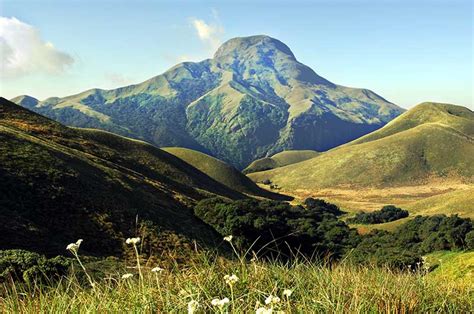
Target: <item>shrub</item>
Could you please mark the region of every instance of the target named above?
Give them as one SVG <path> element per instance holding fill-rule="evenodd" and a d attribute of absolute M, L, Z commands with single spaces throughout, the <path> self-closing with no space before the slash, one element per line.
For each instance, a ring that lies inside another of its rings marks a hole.
<path fill-rule="evenodd" d="M 348 223 L 371 224 L 376 224 L 394 221 L 400 219 L 407 217 L 409 215 L 408 211 L 402 209 L 391 205 L 386 205 L 381 210 L 368 213 L 363 212 L 356 214 L 356 216 L 347 220 Z"/>
<path fill-rule="evenodd" d="M 49 281 L 54 280 L 66 274 L 71 264 L 71 260 L 62 256 L 58 256 L 53 258 L 47 258 L 43 255 L 36 253 L 23 250 L 5 250 L 0 252 L 0 281 L 4 281 L 11 276 L 15 280 L 25 281 L 26 282 L 35 280 L 42 281 Z"/>
<path fill-rule="evenodd" d="M 222 236 L 233 235 L 237 245 L 246 250 L 253 245 L 252 249 L 263 254 L 287 258 L 297 251 L 307 255 L 315 253 L 319 255 L 329 254 L 336 258 L 342 256 L 346 249 L 351 247 L 359 241 L 359 237 L 356 231 L 350 228 L 343 222 L 338 220 L 335 214 L 340 212 L 336 206 L 317 200 L 309 200 L 305 208 L 301 206 L 293 206 L 287 203 L 274 201 L 249 199 L 233 201 L 224 200 L 220 198 L 214 198 L 201 201 L 195 206 L 195 214 L 204 221 L 216 229 Z"/>
<path fill-rule="evenodd" d="M 469 218 L 461 218 L 456 215 L 450 217 L 443 215 L 437 215 L 435 216 L 418 216 L 397 228 L 394 232 L 380 231 L 373 231 L 369 234 L 363 237 L 360 243 L 351 254 L 351 258 L 357 262 L 366 262 L 370 261 L 379 264 L 387 264 L 394 267 L 403 268 L 409 266 L 420 266 L 421 257 L 425 254 L 441 250 L 461 250 L 470 248 L 473 226 Z"/>

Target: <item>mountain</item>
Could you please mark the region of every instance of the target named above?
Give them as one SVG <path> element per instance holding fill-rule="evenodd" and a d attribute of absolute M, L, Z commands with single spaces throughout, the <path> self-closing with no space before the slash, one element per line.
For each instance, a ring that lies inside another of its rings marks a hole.
<path fill-rule="evenodd" d="M 379 128 L 403 112 L 402 109 L 369 90 L 352 88 L 337 85 L 316 74 L 312 69 L 299 62 L 289 48 L 283 43 L 270 37 L 264 35 L 230 39 L 215 52 L 214 58 L 195 63 L 187 62 L 176 65 L 164 73 L 141 83 L 111 90 L 94 89 L 63 98 L 54 97 L 41 101 L 28 96 L 16 97 L 13 101 L 34 111 L 70 126 L 97 128 L 149 142 L 159 147 L 185 147 L 209 154 L 238 168 L 242 169 L 256 159 L 274 154 L 284 150 L 310 150 L 324 151 L 352 140 Z"/>
<path fill-rule="evenodd" d="M 455 105 L 434 103 L 423 103 L 409 110 L 380 129 L 345 145 L 321 154 L 314 158 L 296 164 L 248 175 L 255 181 L 269 180 L 285 189 L 315 189 L 329 187 L 365 187 L 376 186 L 381 187 L 423 184 L 435 180 L 454 180 L 470 183 L 474 182 L 474 113 L 467 108 Z"/>
<path fill-rule="evenodd" d="M 243 170 L 245 174 L 262 171 L 268 170 L 280 167 L 310 159 L 318 155 L 320 153 L 312 150 L 288 150 L 276 154 L 270 157 L 265 157 L 254 161 Z"/>
<path fill-rule="evenodd" d="M 0 249 L 20 248 L 48 254 L 63 254 L 66 245 L 80 238 L 84 239 L 84 252 L 93 255 L 119 255 L 124 247 L 124 238 L 137 234 L 149 238 L 150 246 L 143 249 L 164 252 L 167 248 L 196 240 L 204 245 L 212 245 L 214 240 L 221 241 L 210 227 L 194 216 L 191 207 L 197 200 L 218 195 L 233 199 L 245 198 L 245 196 L 226 187 L 180 159 L 147 143 L 122 137 L 104 131 L 76 129 L 64 126 L 21 107 L 0 97 L 0 220 L 4 222 L 0 227 Z"/>
<path fill-rule="evenodd" d="M 292 200 L 292 198 L 282 195 L 270 192 L 257 186 L 253 181 L 232 166 L 213 157 L 200 152 L 185 148 L 173 147 L 161 148 L 165 151 L 176 156 L 209 176 L 215 180 L 236 191 L 254 196 L 276 199 L 283 200 Z"/>

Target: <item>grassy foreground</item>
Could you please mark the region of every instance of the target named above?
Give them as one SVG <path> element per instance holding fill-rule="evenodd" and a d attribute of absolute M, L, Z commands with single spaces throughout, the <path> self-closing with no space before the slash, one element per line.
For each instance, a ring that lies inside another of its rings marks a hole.
<path fill-rule="evenodd" d="M 287 313 L 312 313 L 316 312 L 349 313 L 358 312 L 419 313 L 446 312 L 465 313 L 473 311 L 474 288 L 469 279 L 452 280 L 422 272 L 398 272 L 381 267 L 354 266 L 344 262 L 331 267 L 303 260 L 285 264 L 258 260 L 244 261 L 239 259 L 229 260 L 212 253 L 196 253 L 196 257 L 185 266 L 174 265 L 161 269 L 153 265 L 140 267 L 140 273 L 135 266 L 129 279 L 118 271 L 105 279 L 95 281 L 93 289 L 85 283 L 79 284 L 80 267 L 59 283 L 48 285 L 3 283 L 0 292 L 0 313 L 60 313 L 71 312 L 198 313 L 273 313 L 283 311 Z M 226 280 L 225 275 L 237 275 Z"/>

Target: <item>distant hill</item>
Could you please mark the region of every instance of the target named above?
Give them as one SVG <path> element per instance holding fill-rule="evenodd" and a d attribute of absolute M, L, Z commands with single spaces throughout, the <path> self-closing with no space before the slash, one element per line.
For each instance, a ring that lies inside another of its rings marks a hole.
<path fill-rule="evenodd" d="M 288 165 L 306 160 L 316 156 L 320 153 L 315 151 L 309 150 L 288 150 L 276 154 L 270 157 L 261 158 L 254 161 L 242 171 L 246 174 L 261 171 L 268 170 Z"/>
<path fill-rule="evenodd" d="M 474 220 L 474 185 L 472 188 L 464 190 L 458 190 L 430 197 L 413 203 L 406 206 L 409 211 L 420 215 L 451 214 L 458 214 L 464 217 L 469 217 Z"/>
<path fill-rule="evenodd" d="M 215 235 L 213 230 L 194 216 L 190 207 L 198 200 L 211 196 L 219 195 L 233 199 L 243 198 L 243 195 L 228 188 L 173 155 L 143 142 L 129 139 L 102 131 L 70 128 L 36 114 L 0 97 L 0 220 L 4 222 L 0 227 L 0 249 L 20 248 L 50 254 L 63 254 L 67 244 L 80 238 L 84 238 L 83 253 L 95 255 L 121 255 L 125 238 L 136 234 L 148 237 L 150 245 L 146 250 L 161 250 L 174 245 L 184 245 L 194 239 L 205 245 L 214 243 Z M 136 222 L 143 223 L 138 230 Z"/>
<path fill-rule="evenodd" d="M 213 58 L 196 63 L 190 62 L 180 63 L 162 74 L 141 83 L 110 90 L 94 89 L 63 98 L 53 97 L 40 101 L 28 96 L 22 96 L 12 99 L 16 103 L 67 125 L 100 129 L 146 141 L 160 147 L 185 147 L 209 154 L 242 170 L 254 160 L 286 150 L 309 150 L 324 151 L 350 141 L 379 128 L 405 111 L 370 90 L 345 87 L 330 82 L 297 60 L 290 48 L 278 40 L 264 35 L 230 39 L 216 51 Z"/>
<path fill-rule="evenodd" d="M 174 147 L 170 147 L 168 148 L 161 148 L 165 151 L 172 154 L 198 169 L 212 178 L 230 188 L 236 191 L 250 195 L 283 200 L 291 200 L 292 198 L 282 195 L 270 192 L 259 187 L 251 180 L 239 171 L 226 163 L 203 153 L 189 149 Z"/>
<path fill-rule="evenodd" d="M 392 186 L 422 184 L 431 180 L 447 178 L 468 182 L 474 182 L 474 113 L 466 108 L 454 105 L 434 103 L 423 103 L 406 112 L 382 128 L 352 142 L 319 155 L 314 158 L 295 164 L 249 175 L 255 182 L 268 179 L 285 189 L 315 189 L 325 187 L 343 187 Z"/>

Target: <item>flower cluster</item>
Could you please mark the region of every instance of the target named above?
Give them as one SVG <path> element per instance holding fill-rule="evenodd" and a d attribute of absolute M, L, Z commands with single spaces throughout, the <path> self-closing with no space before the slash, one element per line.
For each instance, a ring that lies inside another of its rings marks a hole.
<path fill-rule="evenodd" d="M 138 237 L 134 237 L 136 238 L 127 238 L 126 241 L 127 244 L 131 244 L 135 245 L 139 243 L 140 242 L 140 238 Z"/>
<path fill-rule="evenodd" d="M 283 294 L 282 292 L 283 296 L 284 296 L 288 298 L 292 295 L 293 291 L 289 289 L 287 289 L 283 290 Z"/>
<path fill-rule="evenodd" d="M 256 310 L 256 314 L 272 314 L 274 309 L 270 308 L 261 307 Z"/>
<path fill-rule="evenodd" d="M 125 274 L 121 276 L 123 277 L 120 278 L 124 279 L 128 279 L 134 276 L 132 275 L 134 274 L 128 273 Z"/>
<path fill-rule="evenodd" d="M 269 295 L 265 300 L 265 304 L 269 305 L 273 305 L 277 304 L 282 300 L 279 297 L 271 295 Z"/>
<path fill-rule="evenodd" d="M 211 304 L 220 308 L 221 309 L 227 304 L 231 301 L 226 297 L 222 299 L 220 299 L 216 298 L 211 301 Z"/>
<path fill-rule="evenodd" d="M 157 273 L 161 273 L 164 269 L 160 267 L 159 268 L 158 266 L 153 268 L 152 267 L 151 272 Z"/>
<path fill-rule="evenodd" d="M 233 238 L 233 236 L 231 235 L 224 237 L 223 240 L 229 242 L 231 242 Z"/>
<path fill-rule="evenodd" d="M 227 284 L 231 286 L 232 286 L 236 283 L 238 282 L 239 278 L 234 274 L 230 275 L 226 275 L 225 274 L 224 279 L 226 283 Z"/>
<path fill-rule="evenodd" d="M 194 314 L 197 310 L 199 307 L 199 303 L 197 301 L 193 300 L 191 300 L 188 304 L 187 308 L 188 310 L 188 314 Z"/>
<path fill-rule="evenodd" d="M 72 252 L 73 253 L 77 253 L 78 250 L 80 246 L 83 241 L 83 239 L 80 239 L 75 242 L 77 243 L 71 243 L 68 245 L 67 245 L 66 249 Z"/>

